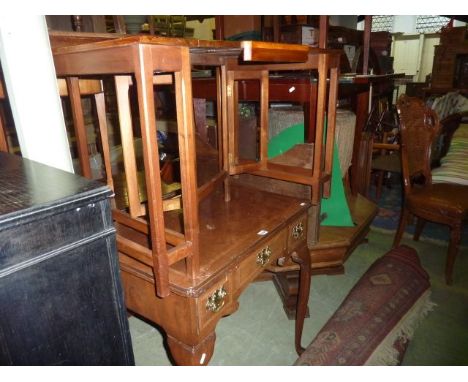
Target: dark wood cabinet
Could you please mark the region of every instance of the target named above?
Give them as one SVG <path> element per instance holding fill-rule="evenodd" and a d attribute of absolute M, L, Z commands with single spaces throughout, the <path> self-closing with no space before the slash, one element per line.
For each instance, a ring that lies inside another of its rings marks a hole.
<path fill-rule="evenodd" d="M 453 27 L 451 28 L 442 28 L 440 36 L 440 45 L 435 46 L 431 83 L 430 89 L 432 93 L 444 93 L 455 90 L 468 88 L 468 29 L 465 27 Z"/>
<path fill-rule="evenodd" d="M 120 281 L 114 229 L 111 216 L 109 199 L 112 193 L 108 187 L 75 175 L 5 153 L 0 153 L 0 365 L 133 365 L 134 361 L 128 324 Z"/>

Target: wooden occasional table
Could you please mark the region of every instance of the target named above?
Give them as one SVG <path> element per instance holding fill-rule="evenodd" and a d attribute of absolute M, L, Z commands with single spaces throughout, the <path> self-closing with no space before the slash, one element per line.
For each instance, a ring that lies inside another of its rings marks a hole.
<path fill-rule="evenodd" d="M 237 308 L 239 295 L 266 267 L 292 259 L 300 264 L 301 280 L 296 325 L 296 350 L 301 352 L 300 339 L 309 290 L 310 262 L 307 246 L 311 204 L 317 206 L 322 188 L 330 177 L 336 91 L 327 105 L 326 98 L 326 84 L 329 72 L 333 89 L 337 82 L 338 54 L 296 45 L 249 42 L 230 42 L 190 40 L 136 36 L 87 44 L 54 48 L 54 57 L 57 77 L 66 77 L 70 97 L 79 97 L 78 77 L 97 78 L 106 75 L 114 76 L 125 169 L 125 197 L 129 208 L 113 208 L 113 215 L 117 230 L 117 241 L 127 309 L 158 324 L 165 330 L 172 356 L 177 364 L 194 365 L 207 364 L 212 356 L 215 340 L 215 327 L 221 317 L 233 313 Z M 324 142 L 315 149 L 312 170 L 290 168 L 267 162 L 265 154 L 268 96 L 268 71 L 273 70 L 299 70 L 318 69 L 320 100 L 317 113 L 317 142 Z M 221 130 L 218 154 L 210 159 L 216 170 L 203 184 L 197 176 L 207 167 L 199 168 L 193 119 L 191 69 L 195 65 L 216 67 L 219 115 Z M 154 107 L 154 86 L 171 85 L 175 92 L 182 195 L 182 210 L 164 211 L 157 138 L 157 123 Z M 261 81 L 262 90 L 261 154 L 258 163 L 240 164 L 236 157 L 236 135 L 234 119 L 236 105 L 235 82 L 243 78 L 252 78 Z M 258 175 L 309 184 L 314 188 L 311 199 L 300 199 L 231 184 L 230 175 L 251 171 Z M 140 129 L 133 128 L 128 96 L 129 85 L 136 85 Z M 135 130 L 141 132 L 144 182 L 138 178 L 139 167 L 133 141 Z M 109 185 L 113 188 L 116 177 L 111 168 L 108 149 L 104 148 L 103 154 Z M 323 120 L 327 107 L 329 115 L 329 134 L 323 138 Z M 140 198 L 142 182 L 145 188 L 146 200 Z M 314 230 L 318 225 L 312 220 Z M 116 194 L 122 191 L 115 187 Z"/>

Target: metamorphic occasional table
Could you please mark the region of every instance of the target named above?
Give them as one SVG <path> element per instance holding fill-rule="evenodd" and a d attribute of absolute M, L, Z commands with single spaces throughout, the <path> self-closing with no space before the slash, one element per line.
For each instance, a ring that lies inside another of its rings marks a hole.
<path fill-rule="evenodd" d="M 237 310 L 239 295 L 267 266 L 294 261 L 300 265 L 301 279 L 296 325 L 296 351 L 301 352 L 300 340 L 309 291 L 310 275 L 310 258 L 307 247 L 308 231 L 317 229 L 317 222 L 311 219 L 310 209 L 319 206 L 322 189 L 327 193 L 330 177 L 335 118 L 338 54 L 305 46 L 254 42 L 203 41 L 142 36 L 134 36 L 90 43 L 56 47 L 53 51 L 57 77 L 66 79 L 70 97 L 79 97 L 79 78 L 99 79 L 105 76 L 113 78 L 119 117 L 120 138 L 122 143 L 124 172 L 117 174 L 110 164 L 108 148 L 102 147 L 108 184 L 116 194 L 115 200 L 126 200 L 125 206 L 115 202 L 113 210 L 126 306 L 131 311 L 161 326 L 167 334 L 167 342 L 174 361 L 181 365 L 207 365 L 213 353 L 216 325 L 221 318 Z M 315 146 L 312 168 L 307 169 L 271 163 L 266 157 L 268 118 L 268 73 L 273 70 L 314 70 L 319 72 L 316 141 L 324 143 Z M 181 188 L 181 209 L 169 210 L 165 207 L 157 138 L 158 122 L 154 108 L 154 90 L 159 86 L 171 86 L 175 97 Z M 193 113 L 191 70 L 195 65 L 215 68 L 218 94 L 217 101 L 219 137 L 216 155 L 201 157 L 197 149 Z M 236 95 L 237 81 L 248 78 L 260 81 L 262 90 L 259 157 L 257 161 L 243 161 L 238 155 L 236 120 L 237 100 Z M 260 177 L 267 177 L 309 185 L 312 190 L 310 199 L 299 199 L 232 183 L 230 177 L 249 172 Z M 133 110 L 128 93 L 136 88 L 137 107 Z M 135 137 L 142 141 L 142 158 L 138 158 L 135 148 Z M 328 112 L 328 129 L 325 135 L 323 126 L 326 108 Z M 125 177 L 124 188 L 117 180 Z M 328 81 L 330 101 L 326 102 Z M 136 127 L 132 116 L 138 115 Z M 74 115 L 83 112 L 75 109 Z"/>

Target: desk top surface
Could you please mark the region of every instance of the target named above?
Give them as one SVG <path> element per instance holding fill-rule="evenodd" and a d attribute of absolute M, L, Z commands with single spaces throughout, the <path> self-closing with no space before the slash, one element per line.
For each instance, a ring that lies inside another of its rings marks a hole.
<path fill-rule="evenodd" d="M 228 203 L 224 201 L 224 194 L 221 186 L 200 203 L 199 209 L 200 269 L 200 279 L 196 282 L 198 288 L 211 277 L 236 264 L 251 253 L 256 248 L 269 240 L 302 214 L 306 213 L 310 205 L 308 201 L 268 192 L 244 186 L 231 185 L 231 199 Z M 172 211 L 166 214 L 166 223 L 171 229 L 182 230 L 175 225 L 180 224 L 180 212 Z M 180 278 L 176 274 L 172 274 L 171 284 L 182 288 L 192 286 L 189 280 L 184 280 L 183 267 L 179 270 Z M 177 272 L 177 263 L 175 268 Z"/>

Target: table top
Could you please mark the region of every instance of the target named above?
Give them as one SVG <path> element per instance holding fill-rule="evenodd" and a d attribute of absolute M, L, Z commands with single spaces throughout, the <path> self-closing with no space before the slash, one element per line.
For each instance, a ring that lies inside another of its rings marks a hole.
<path fill-rule="evenodd" d="M 66 35 L 58 35 L 60 39 L 60 43 L 53 44 L 53 55 L 73 53 L 139 44 L 154 45 L 177 46 L 188 47 L 192 54 L 216 54 L 226 56 L 237 56 L 241 55 L 242 60 L 248 62 L 305 62 L 309 54 L 326 53 L 340 54 L 338 50 L 329 50 L 316 48 L 305 45 L 278 43 L 258 41 L 237 41 L 215 40 L 204 40 L 192 38 L 178 38 L 147 35 L 134 35 L 121 37 L 126 35 L 114 35 L 106 34 L 101 37 L 95 36 L 93 41 L 90 35 L 88 41 L 86 38 L 78 39 L 73 35 L 69 35 L 69 45 L 66 44 Z M 50 39 L 58 39 L 56 35 Z"/>

